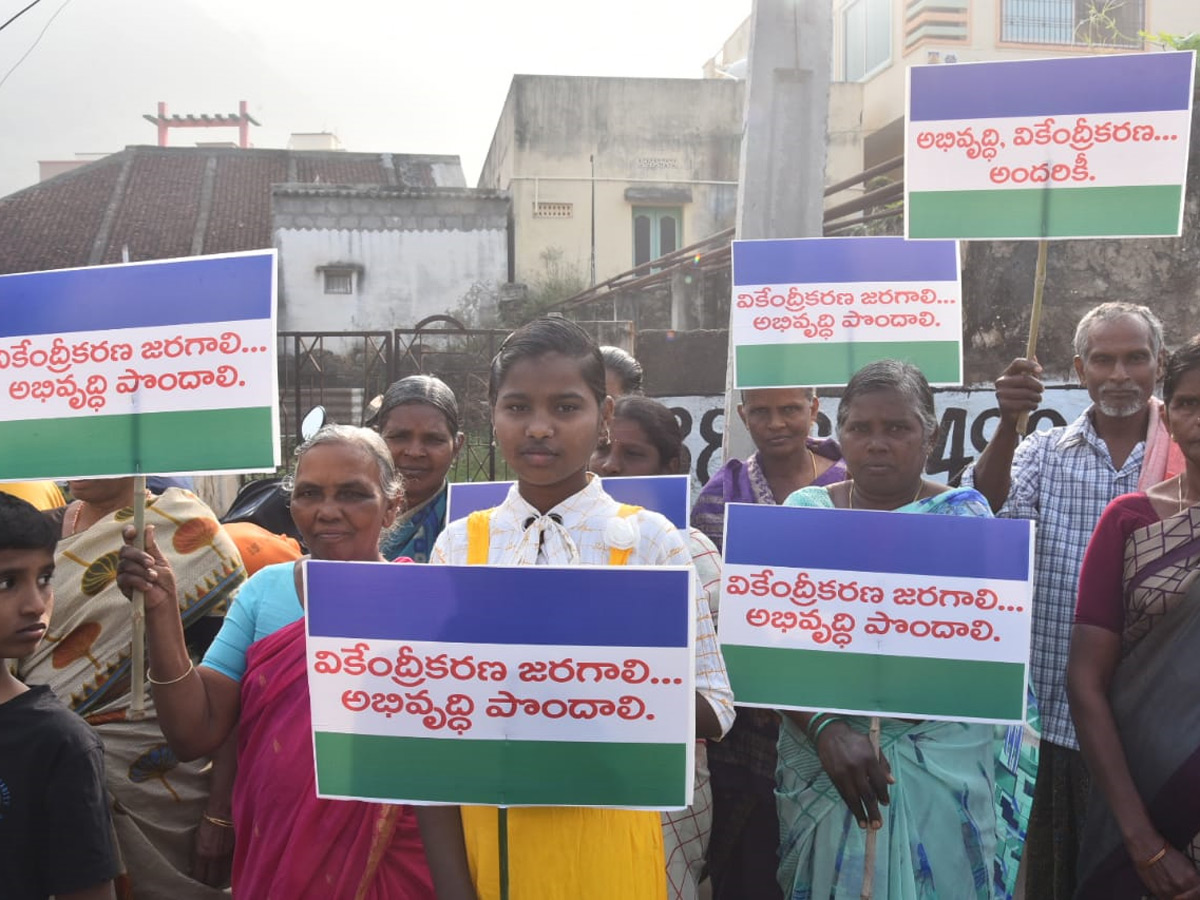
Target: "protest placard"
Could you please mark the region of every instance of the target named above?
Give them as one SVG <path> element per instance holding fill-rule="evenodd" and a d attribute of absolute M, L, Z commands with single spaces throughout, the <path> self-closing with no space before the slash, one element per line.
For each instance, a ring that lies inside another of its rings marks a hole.
<path fill-rule="evenodd" d="M 307 663 L 312 710 L 318 795 L 325 797 L 424 803 L 682 808 L 691 802 L 694 743 L 694 608 L 691 567 L 456 567 L 308 561 L 306 569 Z"/>
<path fill-rule="evenodd" d="M 279 461 L 276 392 L 275 318 L 276 266 L 274 250 L 248 253 L 0 276 L 0 420 L 5 438 L 0 443 L 0 480 L 82 476 L 120 476 L 146 472 L 273 471 Z"/>
<path fill-rule="evenodd" d="M 735 388 L 753 388 L 845 385 L 853 373 L 869 362 L 890 358 L 906 360 L 920 367 L 932 384 L 958 384 L 962 382 L 961 295 L 958 251 L 955 242 L 908 242 L 896 236 L 739 241 L 732 242 L 731 330 L 735 357 Z"/>
<path fill-rule="evenodd" d="M 620 503 L 638 506 L 663 515 L 677 528 L 687 528 L 690 505 L 689 479 L 687 475 L 669 475 L 665 476 L 609 477 L 603 479 L 604 490 Z M 514 482 L 464 482 L 450 484 L 447 503 L 447 522 L 463 518 L 476 511 L 492 508 L 501 504 Z"/>
<path fill-rule="evenodd" d="M 736 700 L 741 705 L 919 718 L 1019 723 L 1023 722 L 1031 623 L 1032 525 L 1031 521 L 733 504 L 727 506 L 720 639 Z"/>
<path fill-rule="evenodd" d="M 1193 91 L 1194 54 L 1188 51 L 909 67 L 905 159 L 905 219 L 908 238 L 959 238 L 1004 239 L 1172 236 L 1181 234 Z"/>

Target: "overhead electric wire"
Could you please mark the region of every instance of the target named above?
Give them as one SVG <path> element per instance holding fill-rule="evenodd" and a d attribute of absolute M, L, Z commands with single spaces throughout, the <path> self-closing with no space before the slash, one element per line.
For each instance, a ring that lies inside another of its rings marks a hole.
<path fill-rule="evenodd" d="M 32 52 L 36 48 L 51 25 L 58 16 L 73 0 L 65 0 L 53 14 L 52 14 L 43 27 L 34 41 L 26 51 L 0 79 L 0 87 L 1 89 L 8 79 Z M 35 3 L 41 1 L 35 0 Z"/>
<path fill-rule="evenodd" d="M 34 0 L 24 8 L 19 11 L 2 24 L 0 24 L 0 31 L 2 31 L 22 15 L 42 1 L 40 0 Z"/>

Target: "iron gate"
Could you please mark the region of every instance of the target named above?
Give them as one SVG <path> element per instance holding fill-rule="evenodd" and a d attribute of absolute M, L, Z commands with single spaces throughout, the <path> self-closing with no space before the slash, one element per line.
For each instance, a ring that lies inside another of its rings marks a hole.
<path fill-rule="evenodd" d="M 493 329 L 470 329 L 451 316 L 430 316 L 412 328 L 389 331 L 323 332 L 280 332 L 278 336 L 279 403 L 282 458 L 287 465 L 298 442 L 300 422 L 307 411 L 317 404 L 325 407 L 329 421 L 361 425 L 367 406 L 395 380 L 414 374 L 429 374 L 441 378 L 456 394 L 466 441 L 450 474 L 451 481 L 505 480 L 510 477 L 503 459 L 497 459 L 491 439 L 490 412 L 487 401 L 487 384 L 491 361 L 508 331 Z"/>

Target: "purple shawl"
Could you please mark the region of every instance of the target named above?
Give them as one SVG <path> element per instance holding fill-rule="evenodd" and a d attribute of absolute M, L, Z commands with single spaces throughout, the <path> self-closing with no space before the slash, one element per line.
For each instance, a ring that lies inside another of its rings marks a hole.
<path fill-rule="evenodd" d="M 756 452 L 746 460 L 733 459 L 726 462 L 701 490 L 691 514 L 691 525 L 705 534 L 719 549 L 723 547 L 724 507 L 729 502 L 768 504 L 776 504 Z M 832 438 L 818 439 L 809 438 L 806 445 L 815 454 L 834 461 L 833 465 L 811 483 L 815 486 L 824 486 L 844 481 L 848 475 L 838 444 Z"/>

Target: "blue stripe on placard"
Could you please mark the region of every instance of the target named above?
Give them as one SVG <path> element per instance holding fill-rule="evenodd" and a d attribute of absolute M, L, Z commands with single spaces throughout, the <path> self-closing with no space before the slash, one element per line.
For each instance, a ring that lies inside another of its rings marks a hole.
<path fill-rule="evenodd" d="M 687 647 L 688 621 L 694 614 L 691 570 L 660 569 L 451 566 L 311 561 L 307 562 L 308 628 L 312 636 L 466 643 L 652 647 Z"/>
<path fill-rule="evenodd" d="M 962 120 L 1013 117 L 1113 114 L 1188 109 L 1192 92 L 1193 55 L 1190 51 L 944 65 L 914 66 L 910 68 L 910 121 Z"/>
<path fill-rule="evenodd" d="M 688 526 L 690 491 L 687 475 L 666 475 L 664 476 L 616 477 L 604 478 L 602 483 L 605 491 L 618 502 L 641 507 L 665 516 L 677 528 L 684 529 Z M 447 514 L 448 521 L 464 518 L 472 512 L 494 507 L 503 502 L 513 482 L 463 482 L 450 484 Z"/>
<path fill-rule="evenodd" d="M 765 285 L 876 282 L 914 282 L 956 281 L 958 277 L 957 244 L 952 241 L 927 241 L 911 242 L 899 237 L 857 237 L 740 241 L 733 241 L 733 285 Z"/>
<path fill-rule="evenodd" d="M 153 326 L 171 326 L 271 318 L 273 302 L 274 250 L 258 253 L 219 257 L 186 259 L 0 276 L 0 337 L 77 332 Z"/>
<path fill-rule="evenodd" d="M 446 518 L 447 522 L 464 518 L 473 512 L 496 507 L 503 502 L 514 482 L 461 482 L 449 484 Z"/>
<path fill-rule="evenodd" d="M 1030 568 L 1030 524 L 1027 520 L 991 519 L 965 517 L 737 504 L 726 507 L 725 564 L 758 565 L 847 571 L 1011 580 L 1027 580 Z"/>

